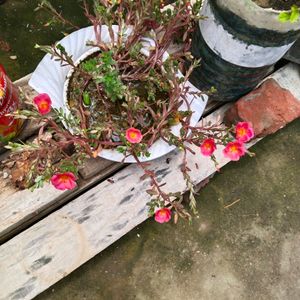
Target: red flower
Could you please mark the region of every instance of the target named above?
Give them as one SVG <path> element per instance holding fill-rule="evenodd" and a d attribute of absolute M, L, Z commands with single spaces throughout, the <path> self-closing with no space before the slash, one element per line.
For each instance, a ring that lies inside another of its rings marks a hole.
<path fill-rule="evenodd" d="M 206 138 L 202 143 L 200 147 L 201 153 L 205 156 L 211 156 L 216 149 L 216 145 L 214 139 L 210 138 Z"/>
<path fill-rule="evenodd" d="M 155 221 L 159 223 L 162 223 L 169 222 L 171 218 L 171 210 L 168 208 L 164 208 L 157 210 L 155 213 Z"/>
<path fill-rule="evenodd" d="M 133 144 L 136 143 L 140 143 L 143 137 L 141 131 L 132 127 L 132 128 L 127 129 L 126 132 L 126 137 L 127 141 L 128 141 Z"/>
<path fill-rule="evenodd" d="M 58 173 L 52 176 L 50 180 L 53 185 L 56 189 L 63 190 L 70 190 L 76 187 L 77 186 L 76 182 L 76 178 L 74 174 L 71 172 L 67 172 L 63 173 Z"/>
<path fill-rule="evenodd" d="M 33 101 L 37 107 L 38 110 L 41 115 L 45 115 L 49 113 L 51 110 L 52 101 L 51 100 L 48 94 L 44 93 L 37 95 L 33 100 Z"/>
<path fill-rule="evenodd" d="M 235 128 L 236 138 L 238 141 L 244 143 L 250 141 L 254 136 L 254 131 L 251 124 L 248 122 L 238 122 Z"/>
<path fill-rule="evenodd" d="M 237 161 L 239 160 L 241 156 L 245 155 L 246 149 L 245 151 L 244 144 L 238 141 L 233 141 L 235 142 L 229 142 L 226 146 L 223 151 L 223 153 L 225 157 L 231 159 L 229 160 Z"/>

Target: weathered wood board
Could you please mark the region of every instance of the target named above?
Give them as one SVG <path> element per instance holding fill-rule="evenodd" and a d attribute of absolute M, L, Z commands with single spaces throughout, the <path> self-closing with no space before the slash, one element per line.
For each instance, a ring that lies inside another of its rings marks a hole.
<path fill-rule="evenodd" d="M 91 175 L 89 173 L 90 169 L 85 169 L 84 174 L 87 177 L 78 181 L 78 185 L 76 189 L 71 191 L 59 191 L 49 184 L 45 184 L 44 188 L 33 191 L 28 190 L 18 191 L 8 183 L 0 180 L 0 187 L 1 191 L 0 200 L 0 243 L 6 240 L 16 234 L 47 214 L 69 201 L 95 184 L 97 184 L 110 175 L 125 166 L 125 165 L 114 163 L 107 164 L 107 161 L 102 159 L 93 161 L 93 167 Z"/>
<path fill-rule="evenodd" d="M 1 191 L 0 200 L 0 243 L 22 230 L 38 219 L 62 205 L 80 193 L 81 193 L 93 185 L 99 182 L 116 171 L 123 167 L 123 165 L 108 161 L 102 158 L 98 158 L 87 161 L 85 167 L 80 170 L 80 174 L 82 178 L 78 181 L 78 187 L 76 190 L 64 192 L 56 190 L 50 185 L 46 184 L 44 188 L 33 192 L 26 190 L 22 191 L 18 190 L 11 185 L 9 179 L 0 178 L 0 187 Z M 30 74 L 14 82 L 30 100 L 37 94 L 27 85 L 31 75 Z M 26 124 L 18 138 L 20 140 L 25 140 L 33 135 L 38 131 L 40 124 L 31 121 Z M 4 159 L 9 152 L 2 148 L 0 159 Z"/>
<path fill-rule="evenodd" d="M 114 184 L 107 180 L 102 182 L 10 240 L 0 247 L 0 299 L 30 299 L 43 291 L 90 259 L 147 218 L 147 209 L 146 204 L 149 200 L 149 196 L 144 190 L 149 184 L 148 180 L 141 180 L 142 171 L 135 165 L 130 165 L 117 173 L 112 177 Z M 180 169 L 183 154 L 177 150 L 168 155 L 152 162 L 151 168 L 155 171 L 161 181 L 166 183 L 164 190 L 172 192 L 185 192 L 185 186 Z M 188 154 L 188 159 L 191 170 L 191 177 L 195 184 L 201 182 L 215 172 L 215 166 L 210 160 L 200 155 Z M 292 64 L 280 70 L 285 75 L 275 74 L 277 82 L 281 85 L 285 85 L 295 95 L 300 92 L 300 79 L 298 70 Z M 222 107 L 205 118 L 204 122 L 222 120 L 224 112 L 230 104 Z M 223 147 L 219 146 L 216 152 L 216 157 L 221 167 L 229 162 L 223 157 L 222 152 Z M 254 140 L 246 147 L 250 147 L 258 141 Z M 200 150 L 193 146 L 196 153 Z M 290 81 L 288 76 L 293 76 Z M 167 158 L 169 163 L 165 163 Z"/>
<path fill-rule="evenodd" d="M 48 184 L 43 188 L 32 192 L 28 191 L 20 191 L 16 189 L 10 184 L 9 180 L 0 179 L 0 186 L 1 190 L 0 201 L 0 244 L 9 238 L 16 234 L 36 221 L 65 203 L 69 202 L 74 197 L 118 170 L 125 166 L 125 165 L 109 161 L 101 158 L 90 159 L 79 172 L 81 177 L 78 182 L 78 187 L 76 190 L 65 192 L 58 191 Z M 16 85 L 22 88 L 23 92 L 30 98 L 34 97 L 37 94 L 27 85 L 31 75 L 29 75 L 15 82 Z M 39 125 L 30 122 L 18 138 L 24 141 L 38 131 Z M 207 105 L 204 115 L 206 115 L 221 104 L 212 102 Z M 8 153 L 6 152 L 0 156 L 3 159 Z"/>
<path fill-rule="evenodd" d="M 0 275 L 3 279 L 0 283 L 1 299 L 30 299 L 38 294 L 74 270 L 118 239 L 148 217 L 146 204 L 149 200 L 149 196 L 144 190 L 149 184 L 148 180 L 141 180 L 142 172 L 138 166 L 131 165 L 116 174 L 113 178 L 114 184 L 107 181 L 101 183 L 55 212 L 4 244 L 0 248 Z M 166 182 L 165 190 L 175 192 L 179 191 L 184 192 L 185 186 L 180 169 L 182 161 L 182 152 L 175 151 L 170 154 L 155 161 L 151 165 L 162 182 Z M 191 176 L 195 183 L 200 182 L 215 172 L 214 164 L 208 159 L 200 155 L 189 155 L 189 165 L 192 169 Z M 220 118 L 227 108 L 223 107 L 208 117 L 206 121 L 215 121 Z M 229 162 L 221 153 L 223 147 L 219 147 L 216 155 L 221 167 Z M 165 161 L 169 157 L 169 166 Z M 200 169 L 195 167 L 196 162 Z M 197 153 L 199 149 L 194 148 Z"/>
<path fill-rule="evenodd" d="M 284 58 L 290 61 L 295 63 L 300 64 L 300 40 L 299 38 L 285 55 Z"/>

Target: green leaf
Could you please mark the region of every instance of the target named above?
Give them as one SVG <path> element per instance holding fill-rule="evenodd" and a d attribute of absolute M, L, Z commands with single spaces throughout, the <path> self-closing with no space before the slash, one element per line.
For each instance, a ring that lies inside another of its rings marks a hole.
<path fill-rule="evenodd" d="M 26 143 L 21 142 L 17 143 L 15 142 L 9 142 L 8 145 L 5 146 L 5 148 L 11 150 L 13 152 L 33 151 L 40 149 L 38 148 L 40 147 L 36 144 L 28 142 Z"/>
<path fill-rule="evenodd" d="M 279 15 L 279 21 L 283 23 L 288 22 L 290 19 L 290 13 L 286 12 L 281 12 Z"/>
<path fill-rule="evenodd" d="M 116 148 L 117 152 L 122 153 L 122 154 L 125 153 L 127 148 L 122 146 L 120 146 Z"/>
<path fill-rule="evenodd" d="M 112 51 L 109 51 L 101 53 L 101 57 L 102 61 L 105 65 L 109 65 L 111 66 L 116 64 L 115 60 L 113 58 L 113 53 Z"/>
<path fill-rule="evenodd" d="M 83 94 L 83 102 L 85 106 L 90 106 L 91 104 L 91 100 L 88 92 L 85 91 Z"/>
<path fill-rule="evenodd" d="M 296 22 L 299 18 L 299 8 L 295 5 L 294 4 L 291 8 L 290 21 L 292 23 Z"/>
<path fill-rule="evenodd" d="M 62 53 L 66 53 L 66 51 L 64 47 L 60 44 L 56 44 L 56 48 L 62 52 Z"/>
<path fill-rule="evenodd" d="M 299 9 L 297 5 L 293 5 L 291 8 L 290 12 L 281 12 L 279 15 L 279 21 L 283 23 L 288 21 L 292 23 L 293 23 L 299 20 L 300 14 Z"/>
<path fill-rule="evenodd" d="M 63 161 L 60 166 L 60 168 L 59 168 L 61 172 L 72 172 L 72 173 L 77 175 L 78 173 L 78 169 L 74 164 L 73 162 L 69 161 Z"/>
<path fill-rule="evenodd" d="M 93 59 L 90 59 L 82 63 L 82 67 L 84 71 L 91 73 L 96 71 L 97 70 L 97 66 L 98 62 L 96 58 L 91 58 Z"/>

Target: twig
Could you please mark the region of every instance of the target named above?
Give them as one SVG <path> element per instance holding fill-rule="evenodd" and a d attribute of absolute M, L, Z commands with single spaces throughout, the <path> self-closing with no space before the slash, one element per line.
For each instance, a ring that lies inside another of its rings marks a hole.
<path fill-rule="evenodd" d="M 239 200 L 241 199 L 238 199 L 236 200 L 230 204 L 225 206 L 224 205 L 224 209 L 230 208 L 232 206 L 241 201 Z"/>

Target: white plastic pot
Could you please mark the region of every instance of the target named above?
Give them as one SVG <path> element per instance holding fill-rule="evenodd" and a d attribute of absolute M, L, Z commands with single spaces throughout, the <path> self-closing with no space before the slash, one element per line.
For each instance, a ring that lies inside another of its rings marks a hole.
<path fill-rule="evenodd" d="M 40 63 L 34 72 L 29 82 L 30 86 L 40 93 L 46 93 L 51 97 L 54 108 L 63 108 L 66 113 L 69 113 L 67 97 L 67 89 L 69 81 L 73 71 L 70 66 L 61 67 L 59 62 L 53 60 L 48 53 Z M 77 30 L 60 41 L 60 43 L 66 50 L 68 54 L 73 56 L 73 60 L 78 64 L 87 57 L 100 49 L 86 45 L 87 41 L 95 40 L 93 26 Z M 198 122 L 204 111 L 208 98 L 205 94 L 198 97 L 192 95 L 188 95 L 188 99 L 192 111 L 191 124 L 193 127 Z M 140 157 L 141 162 L 152 160 L 162 156 L 175 149 L 175 146 L 170 145 L 161 139 L 159 139 L 149 148 L 150 157 Z M 114 161 L 132 163 L 136 162 L 132 156 L 128 156 L 124 161 L 124 155 L 113 149 L 103 149 L 98 156 Z M 147 37 L 142 40 L 143 47 L 141 51 L 144 55 L 149 55 L 149 48 L 155 45 L 153 41 Z M 106 26 L 102 26 L 102 41 L 106 43 L 111 43 L 109 34 Z M 177 125 L 172 127 L 172 134 L 179 135 L 181 126 Z M 200 92 L 189 82 L 186 84 L 191 92 Z M 186 112 L 187 108 L 185 103 L 178 109 Z M 114 26 L 114 31 L 117 36 L 118 26 Z M 163 57 L 163 61 L 169 57 L 166 52 Z M 127 29 L 127 37 L 131 30 Z M 180 72 L 177 76 L 183 76 Z"/>

